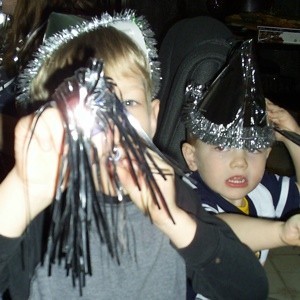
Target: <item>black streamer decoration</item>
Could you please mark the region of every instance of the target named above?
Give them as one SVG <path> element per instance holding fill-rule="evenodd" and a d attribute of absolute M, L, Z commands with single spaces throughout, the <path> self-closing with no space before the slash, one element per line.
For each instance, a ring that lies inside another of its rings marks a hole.
<path fill-rule="evenodd" d="M 78 281 L 80 294 L 82 296 L 82 289 L 85 285 L 86 275 L 92 275 L 92 259 L 90 253 L 90 241 L 89 230 L 92 218 L 95 222 L 101 241 L 107 245 L 110 254 L 119 264 L 118 232 L 114 232 L 114 226 L 109 226 L 104 204 L 112 201 L 111 195 L 103 193 L 104 176 L 100 166 L 102 157 L 99 158 L 99 152 L 91 138 L 100 133 L 107 139 L 104 144 L 108 149 L 108 155 L 104 162 L 105 168 L 113 185 L 113 191 L 117 196 L 118 204 L 122 205 L 125 195 L 116 170 L 121 155 L 117 147 L 121 147 L 128 162 L 130 174 L 139 188 L 137 173 L 132 164 L 132 160 L 134 160 L 148 187 L 153 199 L 158 207 L 164 207 L 174 223 L 163 196 L 152 173 L 157 173 L 165 178 L 166 174 L 155 163 L 149 149 L 155 151 L 167 162 L 172 163 L 163 156 L 140 126 L 129 113 L 115 94 L 116 84 L 109 78 L 104 76 L 102 61 L 91 59 L 89 67 L 78 69 L 73 77 L 66 79 L 56 90 L 50 101 L 36 111 L 38 117 L 49 107 L 57 107 L 61 113 L 65 131 L 65 142 L 67 153 L 63 155 L 60 168 L 58 186 L 55 198 L 51 208 L 51 222 L 48 243 L 49 267 L 49 275 L 51 275 L 51 265 L 64 259 L 67 275 L 71 274 L 74 286 Z M 177 173 L 184 174 L 172 162 Z M 117 135 L 118 145 L 114 144 Z M 147 161 L 151 161 L 151 169 Z M 68 186 L 65 192 L 63 186 Z"/>

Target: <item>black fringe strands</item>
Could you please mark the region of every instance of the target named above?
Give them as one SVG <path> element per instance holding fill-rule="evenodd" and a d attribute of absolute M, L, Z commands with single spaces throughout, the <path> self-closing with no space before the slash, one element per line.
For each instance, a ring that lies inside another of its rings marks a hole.
<path fill-rule="evenodd" d="M 61 161 L 58 186 L 55 198 L 51 208 L 51 222 L 48 242 L 49 268 L 49 276 L 53 264 L 64 260 L 67 275 L 71 275 L 74 286 L 78 282 L 80 295 L 85 284 L 86 275 L 92 275 L 92 259 L 90 251 L 90 233 L 91 219 L 95 220 L 97 230 L 101 241 L 106 244 L 110 255 L 119 262 L 120 248 L 118 244 L 119 237 L 114 224 L 109 225 L 105 204 L 109 203 L 112 195 L 103 193 L 103 184 L 104 180 L 102 164 L 104 166 L 113 187 L 113 193 L 117 195 L 118 205 L 122 205 L 125 196 L 116 169 L 120 156 L 118 147 L 122 148 L 123 154 L 128 161 L 130 174 L 139 188 L 139 184 L 137 172 L 142 175 L 157 206 L 162 206 L 169 212 L 169 217 L 173 220 L 163 196 L 152 173 L 158 173 L 165 178 L 166 174 L 155 164 L 149 149 L 157 153 L 166 160 L 132 116 L 128 113 L 115 93 L 116 86 L 112 80 L 104 76 L 103 69 L 103 62 L 93 58 L 87 68 L 78 69 L 73 77 L 66 79 L 57 89 L 49 102 L 36 111 L 38 117 L 44 112 L 47 107 L 54 106 L 58 108 L 61 113 L 65 131 L 65 146 L 67 150 Z M 99 147 L 109 148 L 107 158 L 103 161 L 98 149 L 99 145 L 93 144 L 93 137 L 99 133 L 107 138 L 105 144 Z M 131 162 L 135 161 L 140 170 L 136 171 Z M 181 172 L 176 166 L 174 171 Z M 118 138 L 118 146 L 114 143 Z M 153 167 L 148 166 L 150 161 Z M 67 187 L 65 192 L 63 186 Z"/>

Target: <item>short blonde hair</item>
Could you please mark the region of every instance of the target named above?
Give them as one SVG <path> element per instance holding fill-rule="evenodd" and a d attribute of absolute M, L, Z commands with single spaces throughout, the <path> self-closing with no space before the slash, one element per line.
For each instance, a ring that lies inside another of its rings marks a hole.
<path fill-rule="evenodd" d="M 30 95 L 33 101 L 44 101 L 48 99 L 63 79 L 72 76 L 74 72 L 77 68 L 85 66 L 90 57 L 104 60 L 104 71 L 106 75 L 117 74 L 124 76 L 130 76 L 134 75 L 141 76 L 145 83 L 147 98 L 151 99 L 152 84 L 150 67 L 147 59 L 143 51 L 137 46 L 133 40 L 124 33 L 112 27 L 101 27 L 95 30 L 82 34 L 66 43 L 57 50 L 52 55 L 41 67 L 37 75 L 33 80 L 30 87 Z M 54 76 L 59 72 L 62 76 Z"/>

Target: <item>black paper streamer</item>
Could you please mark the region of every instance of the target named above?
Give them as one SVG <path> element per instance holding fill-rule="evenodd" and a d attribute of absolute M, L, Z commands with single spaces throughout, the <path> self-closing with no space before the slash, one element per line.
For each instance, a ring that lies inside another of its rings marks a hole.
<path fill-rule="evenodd" d="M 112 257 L 119 262 L 118 232 L 114 232 L 114 226 L 108 226 L 105 205 L 113 198 L 98 191 L 97 187 L 102 190 L 102 182 L 100 164 L 97 148 L 91 140 L 94 135 L 100 132 L 106 135 L 113 135 L 110 139 L 114 141 L 114 133 L 118 132 L 119 139 L 118 146 L 122 147 L 129 162 L 129 170 L 137 186 L 139 186 L 137 172 L 131 163 L 131 158 L 135 161 L 139 168 L 157 206 L 163 206 L 169 213 L 169 217 L 173 220 L 163 196 L 152 174 L 157 173 L 165 178 L 166 174 L 155 164 L 149 149 L 153 150 L 166 160 L 139 125 L 132 125 L 132 119 L 115 93 L 116 86 L 112 80 L 103 75 L 103 62 L 98 60 L 94 59 L 87 68 L 82 68 L 76 71 L 74 76 L 65 80 L 56 90 L 50 102 L 40 108 L 36 113 L 39 117 L 49 105 L 57 107 L 61 113 L 65 129 L 65 141 L 68 151 L 62 160 L 59 181 L 55 199 L 52 205 L 52 218 L 49 235 L 48 252 L 50 258 L 49 269 L 49 275 L 51 275 L 51 265 L 64 259 L 67 274 L 71 274 L 74 286 L 78 282 L 81 296 L 87 274 L 92 275 L 91 267 L 92 261 L 90 255 L 89 232 L 92 216 L 96 222 L 96 226 L 102 242 L 106 244 Z M 125 198 L 116 170 L 119 157 L 118 147 L 111 142 L 108 158 L 105 162 L 112 183 L 120 206 Z M 87 126 L 85 122 L 80 122 L 80 116 L 86 112 L 92 123 Z M 62 190 L 63 182 L 67 183 L 67 191 Z M 174 166 L 176 172 L 182 174 L 181 170 Z M 152 170 L 146 161 L 151 160 Z"/>

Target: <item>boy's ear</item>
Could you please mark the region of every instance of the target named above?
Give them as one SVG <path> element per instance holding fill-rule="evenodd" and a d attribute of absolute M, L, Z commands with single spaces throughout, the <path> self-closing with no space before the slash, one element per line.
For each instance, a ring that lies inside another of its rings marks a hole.
<path fill-rule="evenodd" d="M 150 106 L 151 104 L 151 125 L 152 133 L 154 134 L 156 132 L 158 116 L 159 113 L 160 103 L 159 99 L 154 99 L 153 101 L 152 99 Z"/>
<path fill-rule="evenodd" d="M 197 167 L 195 153 L 195 147 L 190 144 L 186 142 L 182 144 L 182 153 L 185 160 L 188 166 L 191 171 L 197 171 L 198 168 Z"/>

